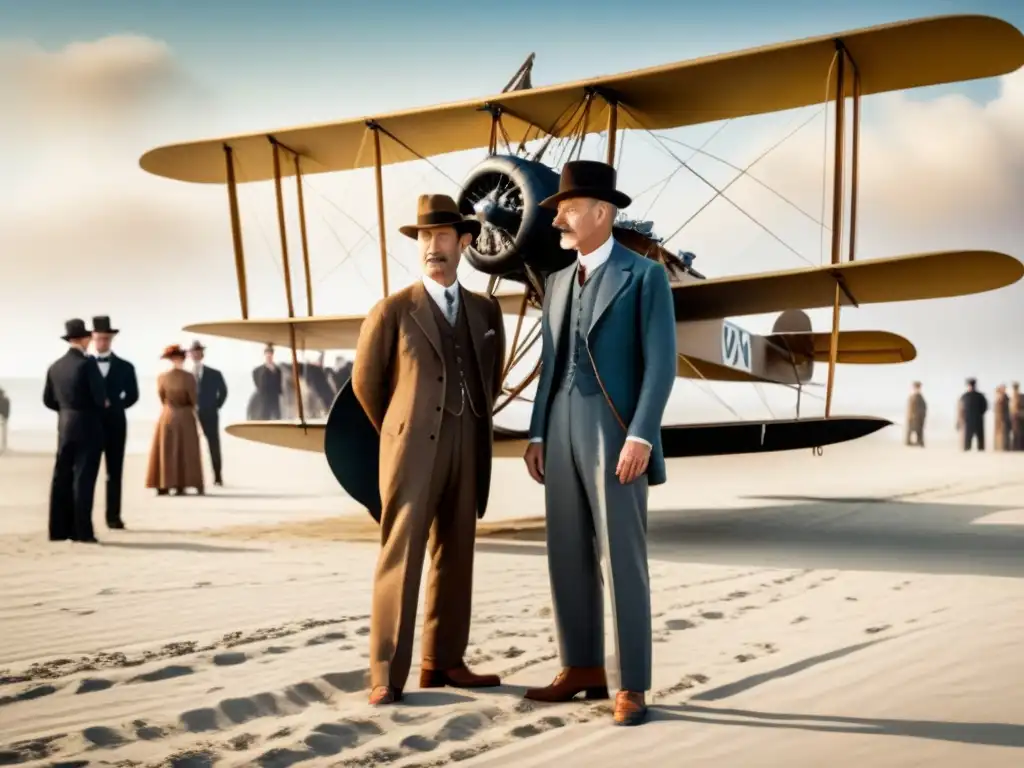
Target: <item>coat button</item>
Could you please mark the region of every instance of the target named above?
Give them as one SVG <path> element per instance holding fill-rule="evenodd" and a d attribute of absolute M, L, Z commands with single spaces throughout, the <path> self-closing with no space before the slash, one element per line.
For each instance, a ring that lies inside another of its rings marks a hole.
<path fill-rule="evenodd" d="M 435 409 L 438 412 L 442 411 L 441 410 L 441 406 L 436 406 Z"/>
<path fill-rule="evenodd" d="M 430 440 L 434 440 L 435 438 L 435 437 L 432 433 L 429 437 Z"/>
<path fill-rule="evenodd" d="M 438 382 L 443 382 L 443 377 L 441 376 L 440 375 L 437 379 Z"/>

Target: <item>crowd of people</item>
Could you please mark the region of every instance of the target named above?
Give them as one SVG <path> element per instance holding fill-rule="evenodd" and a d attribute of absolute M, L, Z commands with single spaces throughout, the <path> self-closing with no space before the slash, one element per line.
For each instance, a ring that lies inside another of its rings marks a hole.
<path fill-rule="evenodd" d="M 1008 390 L 1004 383 L 996 387 L 993 409 L 993 438 L 992 449 L 996 451 L 1024 451 L 1024 395 L 1018 382 L 1013 382 Z M 974 448 L 982 452 L 986 449 L 985 424 L 989 406 L 988 398 L 978 389 L 976 378 L 969 378 L 966 383 L 966 390 L 959 399 L 956 424 L 963 450 L 968 451 Z M 906 445 L 924 447 L 924 430 L 927 413 L 927 403 L 921 391 L 921 382 L 914 382 L 907 406 L 905 441 Z"/>
<path fill-rule="evenodd" d="M 294 371 L 291 363 L 276 363 L 274 345 L 267 345 L 264 350 L 264 363 L 253 370 L 252 377 L 255 390 L 248 404 L 247 420 L 268 420 L 293 419 L 298 417 L 298 402 L 296 396 Z M 321 352 L 313 362 L 298 362 L 298 374 L 304 417 L 313 419 L 325 417 L 329 411 L 337 394 L 350 378 L 353 363 L 341 356 L 336 357 L 334 368 L 325 366 L 325 355 Z"/>

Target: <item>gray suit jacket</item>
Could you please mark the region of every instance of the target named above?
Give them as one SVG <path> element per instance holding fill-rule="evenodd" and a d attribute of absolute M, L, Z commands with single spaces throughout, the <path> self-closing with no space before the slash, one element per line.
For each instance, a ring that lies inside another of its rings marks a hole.
<path fill-rule="evenodd" d="M 616 241 L 605 267 L 607 271 L 600 283 L 591 326 L 587 337 L 598 375 L 616 410 L 627 426 L 627 434 L 644 439 L 652 445 L 652 453 L 648 468 L 648 485 L 657 485 L 666 482 L 665 462 L 661 441 L 661 421 L 675 380 L 677 351 L 674 308 L 667 272 L 663 266 L 628 249 Z M 574 262 L 567 267 L 548 276 L 543 304 L 541 369 L 529 433 L 530 438 L 545 438 L 551 397 L 562 371 L 557 371 L 558 345 L 567 313 L 576 266 Z"/>

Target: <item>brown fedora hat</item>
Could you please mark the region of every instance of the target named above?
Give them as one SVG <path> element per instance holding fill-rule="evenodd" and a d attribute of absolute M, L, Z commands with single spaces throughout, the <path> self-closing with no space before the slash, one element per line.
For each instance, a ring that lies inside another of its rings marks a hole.
<path fill-rule="evenodd" d="M 417 206 L 417 223 L 413 225 L 406 225 L 398 228 L 401 233 L 416 240 L 419 230 L 453 226 L 459 234 L 470 233 L 475 237 L 479 233 L 481 226 L 477 219 L 464 217 L 460 214 L 457 204 L 450 196 L 439 194 L 424 194 L 419 196 Z"/>
<path fill-rule="evenodd" d="M 587 160 L 580 160 L 565 163 L 561 172 L 559 183 L 559 192 L 541 201 L 539 205 L 544 208 L 555 209 L 560 201 L 573 198 L 591 198 L 611 203 L 620 209 L 628 207 L 632 201 L 628 195 L 616 189 L 616 171 L 614 167 L 604 162 Z"/>

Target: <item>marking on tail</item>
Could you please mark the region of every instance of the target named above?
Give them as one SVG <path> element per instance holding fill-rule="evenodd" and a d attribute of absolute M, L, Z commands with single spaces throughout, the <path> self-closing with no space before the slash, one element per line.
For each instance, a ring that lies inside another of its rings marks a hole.
<path fill-rule="evenodd" d="M 722 357 L 725 365 L 750 373 L 752 368 L 751 336 L 748 331 L 728 321 L 723 321 L 722 332 Z"/>

